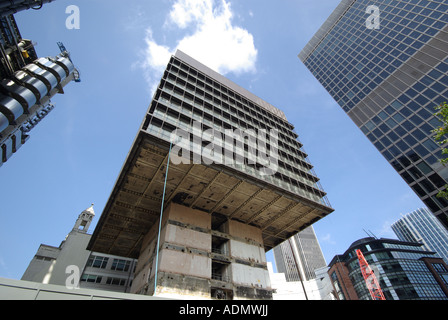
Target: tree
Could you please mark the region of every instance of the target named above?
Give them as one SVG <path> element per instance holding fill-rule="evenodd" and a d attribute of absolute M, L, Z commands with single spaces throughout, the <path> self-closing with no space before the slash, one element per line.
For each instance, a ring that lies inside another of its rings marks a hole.
<path fill-rule="evenodd" d="M 441 126 L 432 131 L 435 133 L 434 139 L 442 148 L 442 155 L 448 155 L 448 150 L 447 146 L 448 140 L 448 105 L 446 101 L 435 108 L 437 111 L 434 115 L 442 122 Z M 437 195 L 437 197 L 442 198 L 448 199 L 448 184 L 443 187 L 443 188 Z M 444 166 L 448 164 L 448 156 L 444 158 L 439 160 Z"/>

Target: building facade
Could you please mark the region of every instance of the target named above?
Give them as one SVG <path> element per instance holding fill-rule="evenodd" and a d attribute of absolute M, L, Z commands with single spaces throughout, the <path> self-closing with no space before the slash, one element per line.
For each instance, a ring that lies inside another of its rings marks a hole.
<path fill-rule="evenodd" d="M 71 80 L 79 81 L 79 74 L 72 62 L 68 52 L 64 49 L 61 54 L 54 57 L 38 57 L 34 47 L 34 43 L 30 40 L 22 38 L 14 17 L 13 13 L 31 8 L 38 9 L 36 1 L 25 0 L 16 3 L 9 1 L 1 1 L 0 6 L 0 167 L 29 139 L 29 133 L 54 107 L 50 100 L 55 95 L 64 93 L 63 89 Z M 40 6 L 50 1 L 39 1 Z"/>
<path fill-rule="evenodd" d="M 434 142 L 432 131 L 442 123 L 435 117 L 435 107 L 448 100 L 448 1 L 444 0 L 433 1 L 423 0 L 414 1 L 394 0 L 343 0 L 300 53 L 299 58 L 347 114 L 435 215 L 444 226 L 448 229 L 448 202 L 444 199 L 435 197 L 438 192 L 448 181 L 448 168 L 439 163 L 439 159 L 443 158 L 440 146 Z"/>
<path fill-rule="evenodd" d="M 335 296 L 340 300 L 372 300 L 370 294 L 362 274 L 357 256 L 356 250 L 360 249 L 374 272 L 386 299 L 387 300 L 448 300 L 448 267 L 442 258 L 438 257 L 434 252 L 427 251 L 422 248 L 422 244 L 389 239 L 364 238 L 354 242 L 344 254 L 335 256 L 330 263 L 328 272 L 334 289 Z"/>
<path fill-rule="evenodd" d="M 448 263 L 448 231 L 443 226 L 432 214 L 427 208 L 421 208 L 405 215 L 399 220 L 392 224 L 391 228 L 400 240 L 405 241 L 422 243 L 424 248 L 429 251 L 434 251 Z"/>
<path fill-rule="evenodd" d="M 273 300 L 335 300 L 333 294 L 333 290 L 328 273 L 328 267 L 324 267 L 316 270 L 316 277 L 309 280 L 299 281 L 291 281 L 287 280 L 285 273 L 278 272 L 274 273 L 271 262 L 268 266 L 272 287 L 274 291 L 273 296 Z"/>
<path fill-rule="evenodd" d="M 272 291 L 264 253 L 333 211 L 305 153 L 292 124 L 288 122 L 283 112 L 182 52 L 178 50 L 169 62 L 94 233 L 89 246 L 90 250 L 139 259 L 132 290 L 136 293 L 152 295 L 193 296 L 203 298 L 249 299 L 272 299 Z"/>
<path fill-rule="evenodd" d="M 88 251 L 86 248 L 91 236 L 88 232 L 91 223 L 95 215 L 92 205 L 91 207 L 83 211 L 78 217 L 73 228 L 64 240 L 58 247 L 42 244 L 39 246 L 38 250 L 20 280 L 63 286 L 69 288 L 75 287 L 127 293 L 129 293 L 132 283 L 134 273 L 137 261 L 133 259 L 129 259 L 117 256 Z"/>
<path fill-rule="evenodd" d="M 311 226 L 300 232 L 273 249 L 276 266 L 279 273 L 284 273 L 287 281 L 293 281 L 310 280 L 316 278 L 315 270 L 321 268 L 326 267 L 327 265 L 316 236 L 313 227 Z"/>

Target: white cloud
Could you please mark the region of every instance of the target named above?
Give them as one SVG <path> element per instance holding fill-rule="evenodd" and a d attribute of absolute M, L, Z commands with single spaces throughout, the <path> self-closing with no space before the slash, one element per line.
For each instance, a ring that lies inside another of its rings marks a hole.
<path fill-rule="evenodd" d="M 170 49 L 167 46 L 159 45 L 153 40 L 152 31 L 148 28 L 147 33 L 145 40 L 146 46 L 145 59 L 143 65 L 145 67 L 149 67 L 158 70 L 162 70 L 165 68 L 168 61 L 171 55 Z"/>
<path fill-rule="evenodd" d="M 169 20 L 174 23 L 179 27 L 183 29 L 187 27 L 190 23 L 195 22 L 199 23 L 203 21 L 209 20 L 213 20 L 214 16 L 213 7 L 213 1 L 191 0 L 177 0 L 169 14 Z"/>
<path fill-rule="evenodd" d="M 321 238 L 320 239 L 321 242 L 325 242 L 333 245 L 337 243 L 333 240 L 332 241 L 331 234 L 327 233 L 326 235 Z"/>
<path fill-rule="evenodd" d="M 224 0 L 176 0 L 172 6 L 171 10 L 166 19 L 164 30 L 170 32 L 174 28 L 182 32 L 174 47 L 158 44 L 154 38 L 152 29 L 148 28 L 145 40 L 146 45 L 140 65 L 144 68 L 147 81 L 153 86 L 155 81 L 166 66 L 170 57 L 177 49 L 181 50 L 212 69 L 222 74 L 232 73 L 239 74 L 245 72 L 256 72 L 255 66 L 258 52 L 254 44 L 253 36 L 246 30 L 233 24 L 233 14 L 229 3 Z"/>
<path fill-rule="evenodd" d="M 397 238 L 391 227 L 391 226 L 393 222 L 387 220 L 385 221 L 384 221 L 382 226 L 380 230 L 379 231 L 379 236 L 385 238 L 390 238 L 395 239 Z"/>

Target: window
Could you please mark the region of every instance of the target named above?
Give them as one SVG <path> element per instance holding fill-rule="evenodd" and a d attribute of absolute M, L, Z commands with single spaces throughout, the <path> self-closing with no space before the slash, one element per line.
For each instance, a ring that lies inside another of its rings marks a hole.
<path fill-rule="evenodd" d="M 439 148 L 437 144 L 431 140 L 429 139 L 427 140 L 426 141 L 422 143 L 429 151 L 434 151 L 438 149 Z"/>
<path fill-rule="evenodd" d="M 421 118 L 416 115 L 413 116 L 409 119 L 417 126 L 418 126 L 424 121 Z"/>
<path fill-rule="evenodd" d="M 102 277 L 102 276 L 95 275 L 83 274 L 81 278 L 82 283 L 83 282 L 96 283 L 101 283 Z"/>
<path fill-rule="evenodd" d="M 427 195 L 427 193 L 417 184 L 413 186 L 412 185 L 412 190 L 413 188 L 415 192 L 421 197 L 423 197 Z"/>
<path fill-rule="evenodd" d="M 403 141 L 398 141 L 396 144 L 400 150 L 404 152 L 407 148 L 408 150 L 408 145 Z"/>
<path fill-rule="evenodd" d="M 130 266 L 130 261 L 126 260 L 118 259 L 114 259 L 112 265 L 111 270 L 120 271 L 128 271 Z"/>
<path fill-rule="evenodd" d="M 391 118 L 390 118 L 386 120 L 386 124 L 392 129 L 397 125 L 397 122 L 395 121 Z"/>
<path fill-rule="evenodd" d="M 399 123 L 405 120 L 405 118 L 400 114 L 398 113 L 393 116 L 393 117 L 395 121 Z"/>
<path fill-rule="evenodd" d="M 419 178 L 423 177 L 422 173 L 415 167 L 411 167 L 409 170 L 409 171 L 415 179 L 419 179 Z"/>
<path fill-rule="evenodd" d="M 125 286 L 126 282 L 126 279 L 114 278 L 108 277 L 106 280 L 106 284 L 113 285 L 121 286 Z"/>
<path fill-rule="evenodd" d="M 399 140 L 398 139 L 399 137 L 393 132 L 391 131 L 387 136 L 393 141 Z"/>
<path fill-rule="evenodd" d="M 415 150 L 422 158 L 429 154 L 429 153 L 426 148 L 421 145 L 419 145 L 414 148 Z"/>
<path fill-rule="evenodd" d="M 100 268 L 103 269 L 106 267 L 108 260 L 108 258 L 107 257 L 95 256 L 91 256 L 88 261 L 87 264 L 88 267 Z"/>
<path fill-rule="evenodd" d="M 429 176 L 429 178 L 438 188 L 442 188 L 446 183 L 438 174 L 434 173 L 433 175 Z"/>
<path fill-rule="evenodd" d="M 411 146 L 412 146 L 417 143 L 417 140 L 416 140 L 410 135 L 407 136 L 403 139 Z"/>
<path fill-rule="evenodd" d="M 422 140 L 427 137 L 426 135 L 432 134 L 432 131 L 433 129 L 429 124 L 425 123 L 419 128 L 423 130 L 423 133 L 422 131 L 418 129 L 411 134 L 419 140 Z"/>
<path fill-rule="evenodd" d="M 432 170 L 424 161 L 423 161 L 418 164 L 417 165 L 417 166 L 424 174 L 428 174 L 433 171 Z"/>
<path fill-rule="evenodd" d="M 425 180 L 427 179 L 423 180 L 419 183 L 423 186 L 423 188 L 427 190 L 428 194 L 429 193 L 435 190 L 434 186 L 427 180 Z"/>

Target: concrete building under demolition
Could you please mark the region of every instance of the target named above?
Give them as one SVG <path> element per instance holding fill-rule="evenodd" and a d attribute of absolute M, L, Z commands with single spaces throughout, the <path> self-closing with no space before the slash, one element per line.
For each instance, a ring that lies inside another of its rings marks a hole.
<path fill-rule="evenodd" d="M 91 239 L 88 250 L 138 259 L 131 293 L 162 296 L 191 296 L 208 299 L 273 299 L 265 253 L 333 211 L 293 128 L 281 111 L 180 51 L 176 52 L 170 60 Z M 269 137 L 258 134 L 255 146 L 254 134 L 270 131 Z M 184 138 L 181 143 L 172 136 L 176 132 Z M 187 151 L 179 155 L 179 144 Z M 234 139 L 227 139 L 230 132 L 237 135 Z"/>

